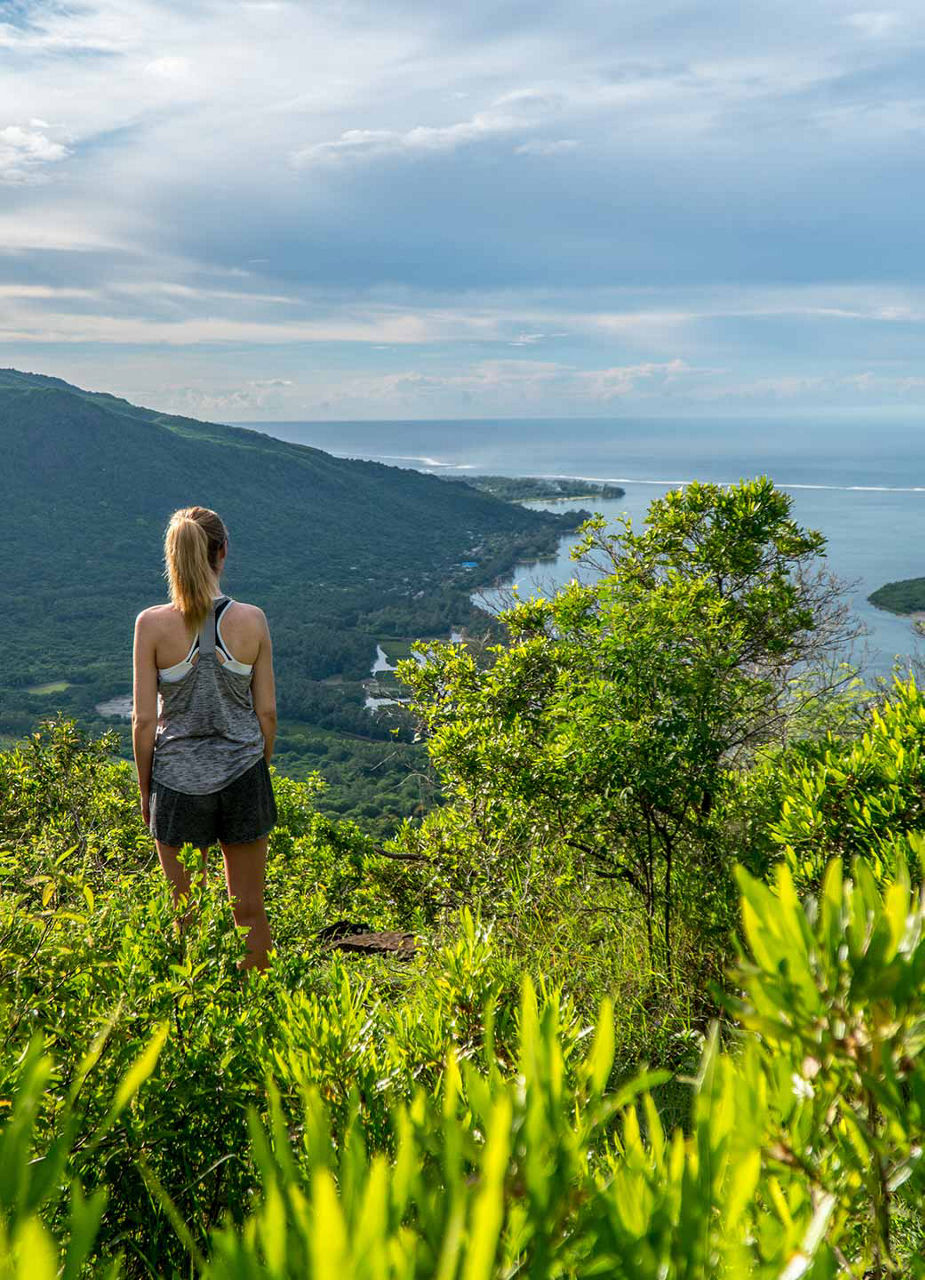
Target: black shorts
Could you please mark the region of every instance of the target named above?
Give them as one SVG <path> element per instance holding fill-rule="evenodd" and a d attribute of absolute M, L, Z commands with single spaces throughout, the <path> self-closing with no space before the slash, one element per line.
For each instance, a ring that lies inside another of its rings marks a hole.
<path fill-rule="evenodd" d="M 188 842 L 201 849 L 218 843 L 227 844 L 248 843 L 269 833 L 277 821 L 277 811 L 267 762 L 262 759 L 218 792 L 202 795 L 186 794 L 153 782 L 150 796 L 150 830 L 155 839 L 164 844 L 178 847 Z"/>

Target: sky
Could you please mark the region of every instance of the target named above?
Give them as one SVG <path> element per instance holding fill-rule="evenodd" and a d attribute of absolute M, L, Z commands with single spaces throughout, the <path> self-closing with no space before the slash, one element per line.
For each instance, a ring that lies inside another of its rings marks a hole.
<path fill-rule="evenodd" d="M 0 365 L 46 373 L 169 411 L 228 421 L 326 419 L 866 414 L 917 415 L 925 408 L 925 168 L 925 8 L 918 2 L 865 10 L 849 0 L 712 0 L 694 4 L 647 0 L 76 0 L 0 0 Z"/>

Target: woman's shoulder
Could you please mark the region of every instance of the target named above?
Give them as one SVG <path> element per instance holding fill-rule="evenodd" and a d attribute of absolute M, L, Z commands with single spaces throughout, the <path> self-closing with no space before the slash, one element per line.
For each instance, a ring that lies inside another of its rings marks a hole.
<path fill-rule="evenodd" d="M 258 606 L 234 601 L 222 612 L 219 623 L 219 639 L 235 660 L 252 665 L 268 645 L 269 633 L 264 613 Z"/>
<path fill-rule="evenodd" d="M 140 611 L 136 618 L 136 628 L 145 631 L 160 629 L 176 621 L 180 616 L 174 605 L 167 603 L 150 606 Z"/>
<path fill-rule="evenodd" d="M 266 625 L 266 616 L 263 610 L 258 606 L 235 599 L 231 600 L 227 611 L 240 620 L 257 625 Z"/>

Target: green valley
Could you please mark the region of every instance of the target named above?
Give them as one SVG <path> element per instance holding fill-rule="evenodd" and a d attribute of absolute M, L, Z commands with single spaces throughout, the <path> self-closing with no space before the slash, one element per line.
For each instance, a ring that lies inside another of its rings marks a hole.
<path fill-rule="evenodd" d="M 379 640 L 403 648 L 416 636 L 446 637 L 453 627 L 485 632 L 491 621 L 469 603 L 470 593 L 522 559 L 550 552 L 578 516 L 530 511 L 473 488 L 377 463 L 342 459 L 256 432 L 157 413 L 105 394 L 87 392 L 54 378 L 3 369 L 0 373 L 0 558 L 4 607 L 0 616 L 0 737 L 10 741 L 58 709 L 92 729 L 111 727 L 113 719 L 97 710 L 130 693 L 132 624 L 137 610 L 165 598 L 161 559 L 162 532 L 172 509 L 195 502 L 216 508 L 228 523 L 231 543 L 226 590 L 265 608 L 273 629 L 279 690 L 281 763 L 299 777 L 317 766 L 331 775 L 331 810 L 388 826 L 414 808 L 406 784 L 415 751 L 390 714 L 372 716 L 364 705 L 364 690 Z"/>

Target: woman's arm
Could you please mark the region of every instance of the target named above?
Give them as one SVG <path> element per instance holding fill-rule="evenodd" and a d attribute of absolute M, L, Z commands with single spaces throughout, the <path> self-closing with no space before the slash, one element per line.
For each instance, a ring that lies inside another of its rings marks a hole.
<path fill-rule="evenodd" d="M 151 774 L 157 719 L 157 673 L 155 645 L 149 618 L 143 612 L 137 616 L 135 627 L 133 662 L 134 667 L 132 729 L 134 757 L 137 771 L 142 815 L 146 825 L 149 821 L 150 791 Z"/>
<path fill-rule="evenodd" d="M 258 655 L 253 667 L 252 688 L 252 695 L 254 707 L 263 735 L 265 745 L 264 756 L 268 764 L 272 757 L 277 727 L 276 701 L 272 654 L 272 645 L 268 625 L 264 614 L 258 610 L 262 631 Z"/>

